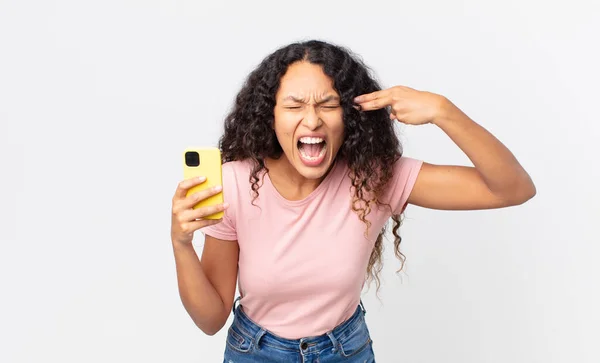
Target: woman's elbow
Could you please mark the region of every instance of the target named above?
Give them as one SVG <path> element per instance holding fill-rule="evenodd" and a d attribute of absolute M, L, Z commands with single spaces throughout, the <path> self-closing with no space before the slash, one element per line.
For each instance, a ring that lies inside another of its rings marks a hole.
<path fill-rule="evenodd" d="M 213 336 L 219 332 L 223 327 L 225 324 L 225 322 L 221 323 L 222 322 L 212 322 L 208 323 L 200 324 L 196 322 L 196 326 L 205 334 L 209 336 Z"/>
<path fill-rule="evenodd" d="M 532 180 L 528 178 L 529 179 L 522 183 L 510 193 L 510 197 L 506 199 L 508 199 L 508 204 L 513 206 L 520 205 L 525 203 L 531 199 L 537 194 L 537 190 Z"/>

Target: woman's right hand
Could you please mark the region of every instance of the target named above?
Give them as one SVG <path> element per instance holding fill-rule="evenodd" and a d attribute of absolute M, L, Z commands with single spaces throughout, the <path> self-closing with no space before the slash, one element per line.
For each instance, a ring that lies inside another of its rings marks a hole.
<path fill-rule="evenodd" d="M 206 181 L 206 177 L 196 177 L 181 181 L 178 186 L 174 195 L 172 205 L 171 239 L 173 243 L 190 244 L 193 239 L 193 235 L 195 231 L 201 228 L 219 223 L 222 219 L 213 220 L 204 218 L 213 214 L 223 211 L 228 207 L 227 203 L 193 209 L 193 206 L 199 202 L 221 192 L 222 187 L 218 186 L 206 189 L 185 197 L 189 189 Z"/>

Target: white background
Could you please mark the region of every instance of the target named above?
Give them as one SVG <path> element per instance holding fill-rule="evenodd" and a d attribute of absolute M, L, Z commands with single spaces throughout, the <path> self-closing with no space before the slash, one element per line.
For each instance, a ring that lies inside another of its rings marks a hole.
<path fill-rule="evenodd" d="M 363 57 L 386 88 L 398 84 L 444 94 L 497 136 L 514 152 L 536 182 L 538 196 L 520 207 L 482 212 L 443 212 L 410 207 L 402 231 L 408 274 L 394 275 L 398 264 L 388 247 L 380 301 L 371 288 L 364 298 L 378 362 L 571 362 L 600 362 L 599 192 L 600 129 L 598 125 L 600 9 L 595 1 L 442 1 L 288 2 L 174 1 L 160 0 L 50 1 L 0 0 L 0 362 L 221 362 L 226 328 L 213 337 L 204 336 L 193 324 L 180 303 L 169 236 L 171 196 L 181 176 L 181 151 L 188 145 L 216 145 L 224 117 L 248 72 L 273 50 L 292 41 L 317 38 L 348 46 Z M 469 164 L 465 156 L 434 126 L 401 128 L 406 155 L 437 163 Z"/>

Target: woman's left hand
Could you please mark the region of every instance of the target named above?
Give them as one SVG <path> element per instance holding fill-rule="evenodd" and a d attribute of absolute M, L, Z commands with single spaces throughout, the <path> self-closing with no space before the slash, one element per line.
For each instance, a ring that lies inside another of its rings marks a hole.
<path fill-rule="evenodd" d="M 408 87 L 400 86 L 396 86 L 391 88 L 359 96 L 353 100 L 362 111 L 367 111 L 390 107 L 391 114 L 390 118 L 395 119 L 403 123 L 411 125 L 420 125 L 429 123 L 433 123 L 440 118 L 444 109 L 450 102 L 444 97 L 440 95 L 428 92 L 416 90 Z"/>

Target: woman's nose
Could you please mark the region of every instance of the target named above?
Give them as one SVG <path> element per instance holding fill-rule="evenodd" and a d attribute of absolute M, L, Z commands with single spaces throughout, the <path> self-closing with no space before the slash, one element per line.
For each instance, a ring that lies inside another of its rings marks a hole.
<path fill-rule="evenodd" d="M 311 106 L 307 107 L 307 112 L 304 118 L 303 122 L 310 130 L 314 130 L 318 128 L 318 127 L 322 125 L 322 121 L 320 117 L 316 111 L 314 106 Z"/>

